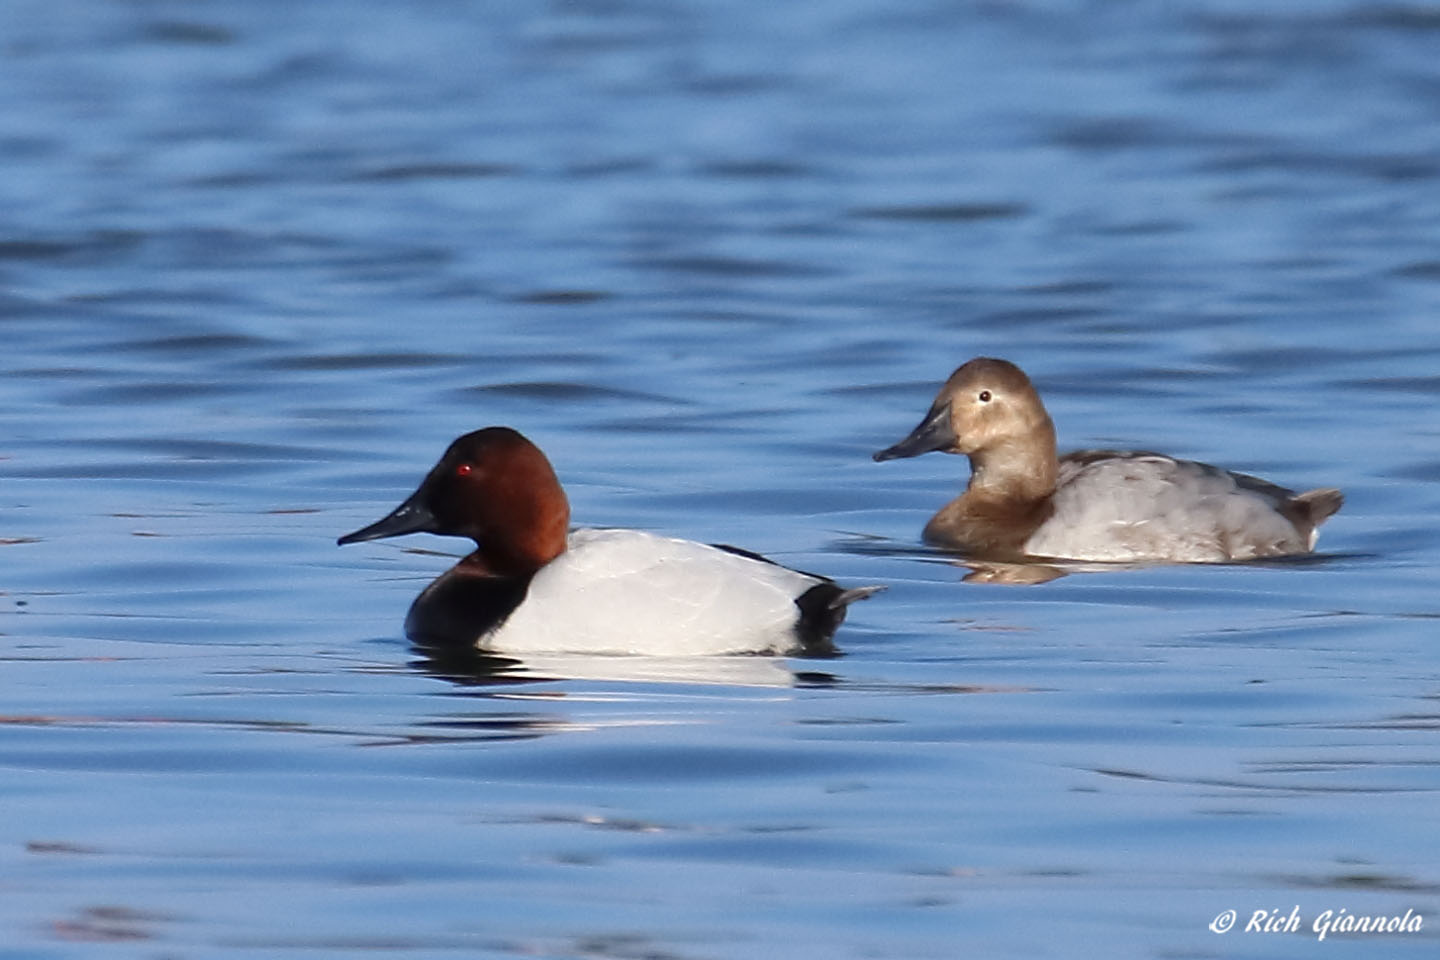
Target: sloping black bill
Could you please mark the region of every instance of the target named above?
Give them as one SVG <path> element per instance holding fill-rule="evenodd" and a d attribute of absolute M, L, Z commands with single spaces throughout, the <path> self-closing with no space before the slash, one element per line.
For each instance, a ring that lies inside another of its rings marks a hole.
<path fill-rule="evenodd" d="M 874 454 L 873 459 L 878 462 L 892 459 L 912 457 L 931 451 L 947 449 L 958 441 L 951 424 L 951 410 L 949 402 L 935 404 L 921 423 L 904 439 L 892 446 Z"/>
<path fill-rule="evenodd" d="M 418 532 L 432 532 L 436 525 L 436 518 L 417 492 L 391 513 L 377 522 L 339 538 L 336 543 L 343 545 Z"/>

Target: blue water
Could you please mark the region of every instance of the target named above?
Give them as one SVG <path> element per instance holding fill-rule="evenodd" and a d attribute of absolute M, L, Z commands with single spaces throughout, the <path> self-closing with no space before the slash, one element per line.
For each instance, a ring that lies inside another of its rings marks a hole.
<path fill-rule="evenodd" d="M 1428 3 L 1280 2 L 718 3 L 11 1 L 0 18 L 0 910 L 0 960 L 427 957 L 645 958 L 1434 957 L 1440 937 L 1440 420 L 1440 8 Z M 580 521 L 738 544 L 851 583 L 890 584 L 850 613 L 836 660 L 627 661 L 550 658 L 495 677 L 410 650 L 400 631 L 406 606 L 464 545 L 425 536 L 337 549 L 333 538 L 389 511 L 456 434 L 492 423 L 518 427 L 548 451 Z M 868 454 L 905 435 L 952 367 L 979 353 L 1020 362 L 1045 395 L 1063 444 L 1156 447 L 1303 487 L 1339 485 L 1348 499 L 1307 562 L 1074 573 L 1040 585 L 989 583 L 918 542 L 921 525 L 964 482 L 964 460 L 939 455 L 875 465 Z M 1424 916 L 1421 932 L 1314 938 L 1314 918 L 1337 912 Z M 1306 926 L 1294 934 L 1243 933 L 1253 911 L 1298 907 Z M 1237 930 L 1207 928 L 1233 908 Z"/>

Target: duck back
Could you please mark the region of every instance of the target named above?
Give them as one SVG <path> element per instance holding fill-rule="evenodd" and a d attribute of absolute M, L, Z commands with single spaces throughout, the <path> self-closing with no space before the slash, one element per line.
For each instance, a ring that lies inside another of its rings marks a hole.
<path fill-rule="evenodd" d="M 634 530 L 591 529 L 573 531 L 566 551 L 531 577 L 525 598 L 503 622 L 478 641 L 483 649 L 513 653 L 565 650 L 604 654 L 651 653 L 690 654 L 815 652 L 843 618 L 844 604 L 867 591 L 843 591 L 825 578 L 795 571 L 756 556 Z"/>
<path fill-rule="evenodd" d="M 1105 561 L 1223 562 L 1299 553 L 1312 549 L 1316 525 L 1339 507 L 1339 491 L 1315 491 L 1302 495 L 1260 479 L 1204 464 L 1145 451 L 1088 450 L 1062 456 L 1051 516 L 1032 536 L 1025 547 L 1030 555 Z"/>

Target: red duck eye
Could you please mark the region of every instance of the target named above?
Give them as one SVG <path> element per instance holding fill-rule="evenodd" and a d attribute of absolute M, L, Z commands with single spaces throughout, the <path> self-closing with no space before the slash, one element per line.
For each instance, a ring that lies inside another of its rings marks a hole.
<path fill-rule="evenodd" d="M 472 464 L 462 463 L 455 468 L 455 475 L 462 477 L 469 476 L 473 470 Z"/>
<path fill-rule="evenodd" d="M 978 394 L 978 399 L 983 403 L 988 403 L 991 399 L 991 393 L 987 390 L 983 390 Z"/>

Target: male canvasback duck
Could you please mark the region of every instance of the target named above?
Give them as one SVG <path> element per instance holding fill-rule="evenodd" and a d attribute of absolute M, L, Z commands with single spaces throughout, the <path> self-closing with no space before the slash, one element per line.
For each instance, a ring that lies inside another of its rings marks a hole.
<path fill-rule="evenodd" d="M 430 585 L 415 599 L 406 618 L 405 633 L 419 644 L 472 643 L 484 651 L 519 654 L 534 652 L 617 654 L 834 653 L 830 638 L 844 618 L 847 605 L 881 588 L 844 589 L 827 578 L 792 570 L 747 552 L 623 529 L 569 529 L 568 501 L 547 457 L 523 435 L 507 427 L 488 427 L 457 438 L 412 495 L 384 519 L 338 539 L 339 545 L 418 532 L 469 537 L 478 548 Z"/>
<path fill-rule="evenodd" d="M 876 462 L 934 451 L 968 455 L 972 473 L 965 492 L 934 515 L 923 530 L 926 541 L 986 558 L 1032 557 L 1105 562 L 1225 562 L 1303 553 L 1313 549 L 1319 525 L 1341 507 L 1344 495 L 1336 488 L 1321 488 L 1298 494 L 1264 480 L 1201 463 L 1143 451 L 1081 450 L 1057 458 L 1054 426 L 1029 378 L 1006 360 L 980 357 L 961 365 L 944 384 L 923 421 L 902 441 L 873 455 Z"/>

